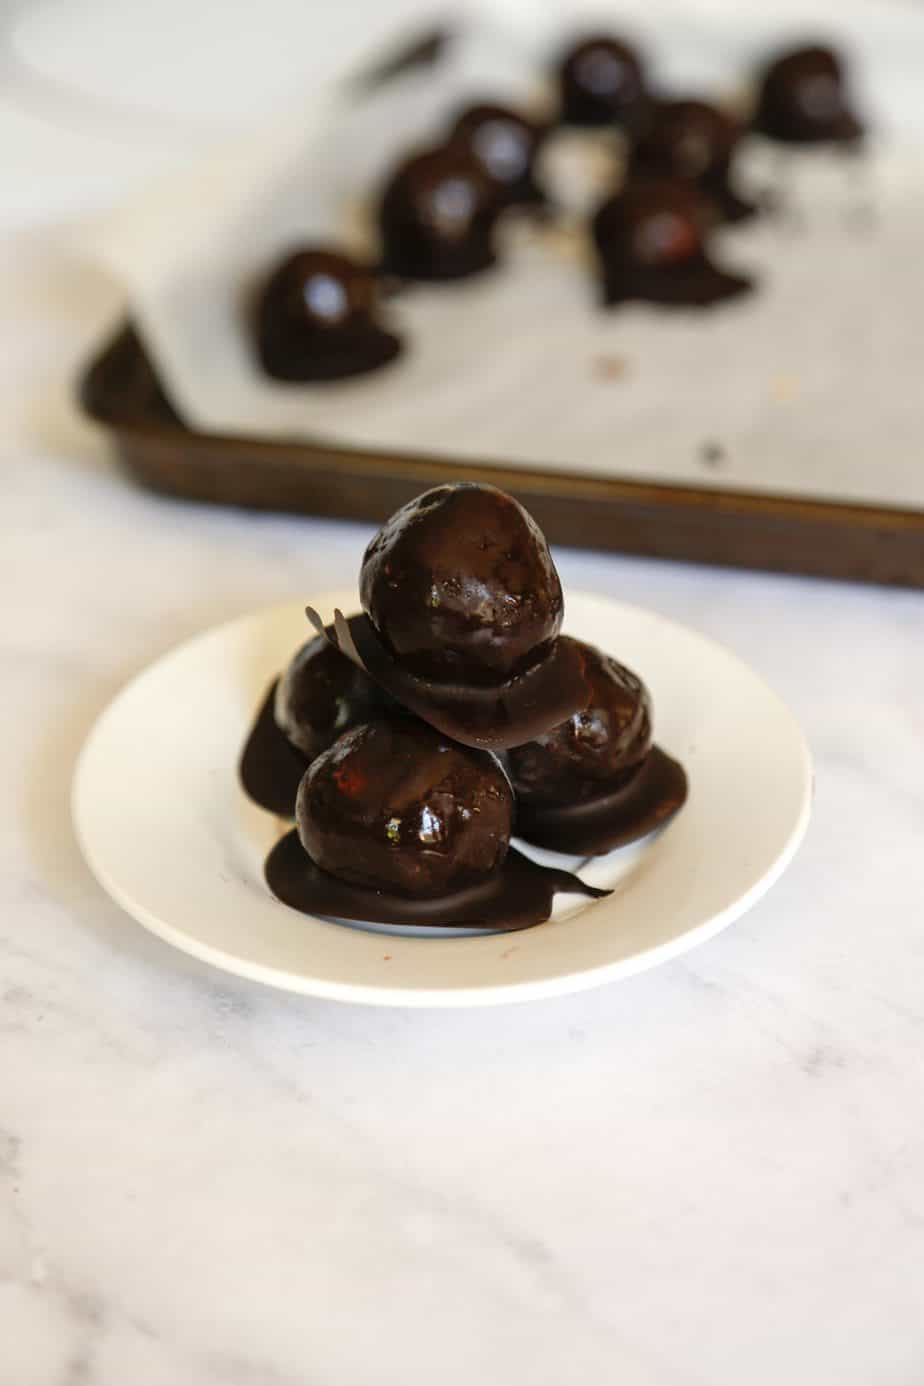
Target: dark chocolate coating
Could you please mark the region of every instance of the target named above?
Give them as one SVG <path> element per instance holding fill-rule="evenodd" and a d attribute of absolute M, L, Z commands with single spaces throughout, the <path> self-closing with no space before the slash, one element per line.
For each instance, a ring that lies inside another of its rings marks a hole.
<path fill-rule="evenodd" d="M 507 764 L 519 803 L 565 803 L 592 797 L 605 785 L 639 764 L 648 753 L 651 739 L 651 707 L 649 693 L 640 679 L 631 671 L 593 646 L 574 640 L 581 654 L 587 696 L 583 706 L 564 722 L 538 738 L 507 752 Z"/>
<path fill-rule="evenodd" d="M 710 104 L 689 99 L 658 102 L 653 106 L 650 121 L 643 135 L 633 149 L 632 160 L 633 175 L 644 173 L 659 177 L 687 179 L 696 184 L 708 196 L 722 220 L 737 221 L 753 214 L 756 209 L 737 195 L 730 185 L 732 158 L 740 136 L 740 128 L 731 118 Z"/>
<path fill-rule="evenodd" d="M 600 855 L 638 840 L 666 824 L 685 803 L 688 791 L 687 778 L 682 766 L 655 745 L 639 765 L 620 774 L 608 786 L 599 781 L 592 796 L 555 803 L 526 800 L 519 802 L 515 827 L 516 835 L 537 846 L 581 856 Z"/>
<path fill-rule="evenodd" d="M 771 138 L 787 143 L 851 142 L 863 135 L 863 126 L 850 109 L 842 61 L 834 52 L 824 46 L 810 46 L 780 55 L 767 66 L 762 78 L 753 128 Z"/>
<path fill-rule="evenodd" d="M 274 704 L 278 680 L 270 686 L 248 734 L 241 756 L 239 771 L 241 786 L 248 797 L 262 808 L 281 817 L 294 818 L 297 791 L 310 760 L 290 742 L 277 726 L 274 715 Z"/>
<path fill-rule="evenodd" d="M 347 621 L 337 612 L 335 622 L 337 643 L 341 649 L 353 649 L 357 662 L 403 707 L 460 744 L 498 752 L 532 739 L 564 720 L 582 705 L 585 697 L 582 661 L 573 642 L 556 639 L 543 657 L 524 672 L 500 683 L 480 684 L 426 680 L 411 674 L 385 647 L 365 613 Z M 307 607 L 309 618 L 318 631 L 325 629 L 316 613 Z"/>
<path fill-rule="evenodd" d="M 563 870 L 542 866 L 511 847 L 502 866 L 474 884 L 432 899 L 413 898 L 349 884 L 319 869 L 304 851 L 294 830 L 281 839 L 267 857 L 264 870 L 268 886 L 280 901 L 305 913 L 353 921 L 415 927 L 451 927 L 488 929 L 499 932 L 518 930 L 544 922 L 549 916 L 556 893 L 573 893 L 600 899 L 611 892 L 586 885 L 577 877 Z"/>
<path fill-rule="evenodd" d="M 274 706 L 275 722 L 292 744 L 310 759 L 327 749 L 344 732 L 388 712 L 394 705 L 381 688 L 360 668 L 340 652 L 325 637 L 315 636 L 297 651 L 277 684 Z"/>
<path fill-rule="evenodd" d="M 383 644 L 410 673 L 432 680 L 460 679 L 472 684 L 493 684 L 526 670 L 547 653 L 560 628 L 563 611 L 562 588 L 544 536 L 524 508 L 511 497 L 493 487 L 464 483 L 431 489 L 396 512 L 367 546 L 359 579 L 362 604 Z"/>
<path fill-rule="evenodd" d="M 384 271 L 400 277 L 427 281 L 454 280 L 482 271 L 495 263 L 493 231 L 500 208 L 493 182 L 475 158 L 463 148 L 457 145 L 431 150 L 407 159 L 394 173 L 382 197 L 379 216 Z"/>
<path fill-rule="evenodd" d="M 609 305 L 633 299 L 676 305 L 705 306 L 740 294 L 751 288 L 751 280 L 723 271 L 713 264 L 705 246 L 705 231 L 710 211 L 695 186 L 685 180 L 635 179 L 600 207 L 591 223 L 602 274 L 604 303 Z"/>
<path fill-rule="evenodd" d="M 450 144 L 465 149 L 478 163 L 495 185 L 495 194 L 503 207 L 518 204 L 533 205 L 544 202 L 545 197 L 535 178 L 535 161 L 546 132 L 545 128 L 503 105 L 479 104 L 467 108 L 458 118 L 449 137 Z"/>
<path fill-rule="evenodd" d="M 296 822 L 301 845 L 319 868 L 352 884 L 418 898 L 432 898 L 477 882 L 501 866 L 508 848 L 513 816 L 513 791 L 498 761 L 490 754 L 457 745 L 425 725 L 410 719 L 368 724 L 350 731 L 312 763 L 299 788 L 296 805 Z"/>
<path fill-rule="evenodd" d="M 586 38 L 569 50 L 562 62 L 559 76 L 561 96 L 561 121 L 569 124 L 594 127 L 616 124 L 634 132 L 644 123 L 649 102 L 642 60 L 635 49 L 623 41 L 603 35 Z"/>
<path fill-rule="evenodd" d="M 257 343 L 260 360 L 267 374 L 283 381 L 300 382 L 333 380 L 371 371 L 390 362 L 400 351 L 400 340 L 378 323 L 376 315 L 376 282 L 372 271 L 345 256 L 324 248 L 308 248 L 291 255 L 273 272 L 263 292 L 257 319 Z"/>

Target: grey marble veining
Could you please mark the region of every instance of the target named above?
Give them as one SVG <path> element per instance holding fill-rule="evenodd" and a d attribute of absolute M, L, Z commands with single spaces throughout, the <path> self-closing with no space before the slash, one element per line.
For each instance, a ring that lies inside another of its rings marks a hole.
<path fill-rule="evenodd" d="M 556 1386 L 611 1381 L 633 1386 L 914 1386 L 924 1378 L 924 851 L 924 595 L 561 553 L 564 581 L 649 605 L 724 641 L 776 685 L 804 723 L 818 761 L 816 816 L 801 854 L 769 896 L 727 932 L 682 960 L 627 982 L 570 998 L 483 1012 L 374 1011 L 275 994 L 208 970 L 150 938 L 101 893 L 82 863 L 69 826 L 68 795 L 75 758 L 92 721 L 123 681 L 182 637 L 259 604 L 349 580 L 367 532 L 359 527 L 188 508 L 132 489 L 65 400 L 63 381 L 115 307 L 103 284 L 29 246 L 1 285 L 14 314 L 0 326 L 0 726 L 0 1386 L 368 1386 L 369 1382 Z"/>

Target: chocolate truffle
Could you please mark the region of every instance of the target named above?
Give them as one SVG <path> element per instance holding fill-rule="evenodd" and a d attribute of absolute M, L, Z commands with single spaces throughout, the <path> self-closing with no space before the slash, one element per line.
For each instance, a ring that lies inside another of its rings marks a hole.
<path fill-rule="evenodd" d="M 319 868 L 348 883 L 410 897 L 431 898 L 461 889 L 500 868 L 507 854 L 513 817 L 513 794 L 503 770 L 492 755 L 456 745 L 423 724 L 409 720 L 374 723 L 353 729 L 313 762 L 299 787 L 296 809 L 297 830 L 302 847 Z"/>
<path fill-rule="evenodd" d="M 642 62 L 637 51 L 623 41 L 607 36 L 592 36 L 580 42 L 567 53 L 560 67 L 561 119 L 564 123 L 581 126 L 621 126 L 632 132 L 644 122 L 648 105 L 648 98 Z"/>
<path fill-rule="evenodd" d="M 586 856 L 602 854 L 639 839 L 663 825 L 682 807 L 688 793 L 684 768 L 651 742 L 651 702 L 645 686 L 634 673 L 597 649 L 577 641 L 569 641 L 581 651 L 586 694 L 582 707 L 562 724 L 526 744 L 507 751 L 507 764 L 517 798 L 515 833 L 527 841 L 549 849 Z"/>
<path fill-rule="evenodd" d="M 274 701 L 275 723 L 291 743 L 310 759 L 329 748 L 342 733 L 386 713 L 394 707 L 391 699 L 355 664 L 342 654 L 325 638 L 316 635 L 296 652 L 276 686 Z"/>
<path fill-rule="evenodd" d="M 750 280 L 725 272 L 715 266 L 707 252 L 704 239 L 708 210 L 696 188 L 683 180 L 646 179 L 632 180 L 621 192 L 603 204 L 594 217 L 592 228 L 602 273 L 604 303 L 610 305 L 636 298 L 664 304 L 703 306 L 736 296 L 750 288 Z"/>
<path fill-rule="evenodd" d="M 836 54 L 826 47 L 812 46 L 791 51 L 778 57 L 768 65 L 762 78 L 753 128 L 771 138 L 785 143 L 851 142 L 863 134 L 863 126 L 851 111 L 846 91 L 846 81 L 842 62 Z"/>
<path fill-rule="evenodd" d="M 376 318 L 376 282 L 372 271 L 343 255 L 325 248 L 308 248 L 291 255 L 274 271 L 265 288 L 258 310 L 257 341 L 260 360 L 267 374 L 283 381 L 300 382 L 333 380 L 372 371 L 392 360 L 400 351 L 400 340 L 381 326 Z"/>
<path fill-rule="evenodd" d="M 524 508 L 513 498 L 490 486 L 463 483 L 434 488 L 403 507 L 381 529 L 365 551 L 360 577 L 361 602 L 382 643 L 407 671 L 427 680 L 459 680 L 469 684 L 492 684 L 508 679 L 540 661 L 558 634 L 564 610 L 560 581 L 543 534 Z"/>
<path fill-rule="evenodd" d="M 465 149 L 478 163 L 494 184 L 497 198 L 503 206 L 536 204 L 545 201 L 544 195 L 535 178 L 536 157 L 546 132 L 544 128 L 514 111 L 500 105 L 478 104 L 470 107 L 460 115 L 450 135 L 450 144 Z"/>
<path fill-rule="evenodd" d="M 379 213 L 384 271 L 397 276 L 424 281 L 454 280 L 482 271 L 495 263 L 493 231 L 500 208 L 494 183 L 471 153 L 457 145 L 428 151 L 407 159 L 394 173 L 382 197 Z"/>
<path fill-rule="evenodd" d="M 651 707 L 648 692 L 641 680 L 630 670 L 592 646 L 576 641 L 572 642 L 580 647 L 587 695 L 585 705 L 564 722 L 538 738 L 507 753 L 507 762 L 518 800 L 561 803 L 590 797 L 636 766 L 647 756 L 651 739 Z"/>
<path fill-rule="evenodd" d="M 738 197 L 730 185 L 732 159 L 741 132 L 732 119 L 712 105 L 696 100 L 660 101 L 653 106 L 650 123 L 632 153 L 632 173 L 685 179 L 695 182 L 714 205 L 720 219 L 737 222 L 754 213 L 755 207 Z"/>

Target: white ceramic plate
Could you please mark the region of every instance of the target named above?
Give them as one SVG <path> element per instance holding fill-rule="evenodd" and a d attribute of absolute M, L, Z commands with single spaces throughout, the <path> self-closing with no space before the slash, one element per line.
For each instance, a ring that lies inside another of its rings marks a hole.
<path fill-rule="evenodd" d="M 722 647 L 651 612 L 588 594 L 570 593 L 564 629 L 606 649 L 644 676 L 654 699 L 656 739 L 688 768 L 691 795 L 683 811 L 660 835 L 582 867 L 584 879 L 615 890 L 601 902 L 561 896 L 550 922 L 513 934 L 452 937 L 388 935 L 305 916 L 275 901 L 261 879 L 267 849 L 287 826 L 246 802 L 237 784 L 237 760 L 258 700 L 308 631 L 302 601 L 269 608 L 207 632 L 175 649 L 131 682 L 100 717 L 81 755 L 74 784 L 74 822 L 85 857 L 101 884 L 138 921 L 169 943 L 224 970 L 293 991 L 363 1003 L 446 1006 L 496 1003 L 565 993 L 623 977 L 673 957 L 717 933 L 764 894 L 792 859 L 811 812 L 812 771 L 806 743 L 789 710 L 753 672 Z M 323 612 L 357 608 L 355 592 L 343 591 L 309 598 Z"/>

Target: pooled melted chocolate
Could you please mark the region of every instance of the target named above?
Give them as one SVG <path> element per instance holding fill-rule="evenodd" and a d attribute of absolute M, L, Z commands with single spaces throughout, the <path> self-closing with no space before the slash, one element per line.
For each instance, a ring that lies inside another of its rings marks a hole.
<path fill-rule="evenodd" d="M 502 932 L 527 928 L 548 920 L 556 893 L 574 893 L 600 899 L 611 892 L 586 885 L 577 876 L 562 870 L 540 866 L 511 847 L 502 866 L 476 884 L 438 898 L 409 898 L 344 882 L 317 867 L 302 847 L 294 829 L 280 840 L 267 857 L 263 874 L 271 891 L 282 902 L 304 913 L 358 922 L 413 926 L 485 928 Z"/>
<path fill-rule="evenodd" d="M 600 855 L 640 839 L 666 823 L 685 803 L 689 789 L 684 767 L 655 745 L 640 766 L 630 771 L 610 790 L 582 800 L 555 805 L 519 802 L 514 833 L 528 842 L 553 850 L 581 855 Z"/>
<path fill-rule="evenodd" d="M 260 707 L 243 749 L 239 766 L 240 783 L 248 797 L 261 807 L 281 817 L 293 818 L 299 784 L 309 764 L 309 758 L 294 747 L 277 726 L 274 716 L 274 704 L 277 680 L 271 686 Z"/>
<path fill-rule="evenodd" d="M 555 640 L 549 651 L 537 664 L 504 682 L 487 686 L 425 679 L 407 672 L 383 646 L 367 616 L 360 614 L 346 620 L 338 610 L 334 622 L 338 648 L 366 669 L 369 675 L 409 711 L 461 744 L 491 750 L 504 750 L 535 738 L 581 709 L 586 698 L 582 657 L 572 641 Z M 316 612 L 307 607 L 308 618 L 319 633 L 324 633 L 324 624 Z"/>

